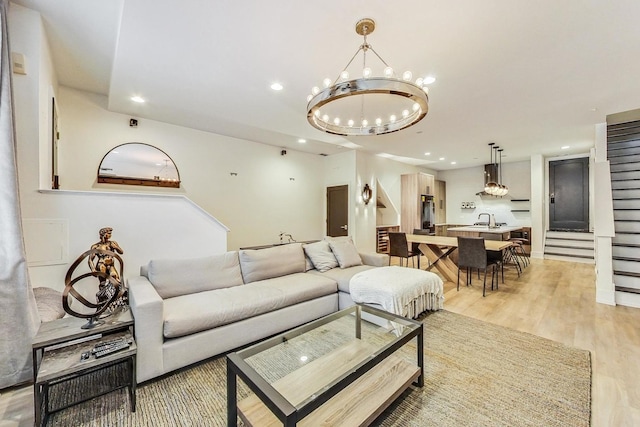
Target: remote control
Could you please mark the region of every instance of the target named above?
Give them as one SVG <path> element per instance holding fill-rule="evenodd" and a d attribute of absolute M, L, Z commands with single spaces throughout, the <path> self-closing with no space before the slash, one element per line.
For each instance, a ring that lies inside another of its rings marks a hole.
<path fill-rule="evenodd" d="M 115 344 L 104 349 L 96 351 L 95 353 L 95 357 L 98 358 L 105 356 L 124 349 L 129 349 L 130 345 L 127 341 L 123 341 L 123 342 Z"/>
<path fill-rule="evenodd" d="M 127 343 L 127 340 L 123 337 L 120 338 L 108 341 L 106 341 L 96 344 L 92 350 L 92 353 L 96 353 L 98 352 L 123 343 Z"/>

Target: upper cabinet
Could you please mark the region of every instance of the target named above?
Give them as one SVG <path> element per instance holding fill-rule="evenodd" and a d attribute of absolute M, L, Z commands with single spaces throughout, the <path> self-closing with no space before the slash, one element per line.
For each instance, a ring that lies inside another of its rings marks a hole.
<path fill-rule="evenodd" d="M 435 217 L 435 224 L 441 224 L 446 223 L 446 181 L 435 180 L 434 191 Z"/>

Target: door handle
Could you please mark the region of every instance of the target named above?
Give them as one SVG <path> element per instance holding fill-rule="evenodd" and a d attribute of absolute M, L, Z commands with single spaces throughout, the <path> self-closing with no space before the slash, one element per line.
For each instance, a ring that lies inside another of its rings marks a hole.
<path fill-rule="evenodd" d="M 550 196 L 550 203 L 555 203 L 555 193 L 551 193 Z"/>
<path fill-rule="evenodd" d="M 341 229 L 346 230 L 348 229 L 348 225 L 344 225 L 340 226 Z"/>

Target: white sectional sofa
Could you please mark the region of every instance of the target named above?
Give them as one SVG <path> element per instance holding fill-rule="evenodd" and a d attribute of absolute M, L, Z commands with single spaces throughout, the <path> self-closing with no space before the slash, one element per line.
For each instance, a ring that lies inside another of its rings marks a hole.
<path fill-rule="evenodd" d="M 349 238 L 306 244 L 295 243 L 257 250 L 242 250 L 195 259 L 153 260 L 141 268 L 141 275 L 128 280 L 130 304 L 135 320 L 135 333 L 138 350 L 137 359 L 137 381 L 142 382 L 191 364 L 253 342 L 321 317 L 353 304 L 348 292 L 349 279 L 358 272 L 388 265 L 388 256 L 381 254 L 359 254 Z"/>

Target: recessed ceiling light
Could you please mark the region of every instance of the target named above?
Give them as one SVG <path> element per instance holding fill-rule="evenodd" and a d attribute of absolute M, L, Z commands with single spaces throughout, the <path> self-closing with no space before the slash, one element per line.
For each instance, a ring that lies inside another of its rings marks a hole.
<path fill-rule="evenodd" d="M 138 103 L 144 103 L 145 101 L 146 100 L 139 96 L 132 96 L 130 99 L 135 102 Z"/>
<path fill-rule="evenodd" d="M 424 154 L 425 156 L 429 156 L 432 154 L 429 152 L 425 152 Z"/>
<path fill-rule="evenodd" d="M 454 165 L 458 163 L 456 161 L 452 161 L 451 164 Z"/>
<path fill-rule="evenodd" d="M 440 157 L 439 160 L 441 161 L 445 160 L 445 157 Z"/>
<path fill-rule="evenodd" d="M 298 143 L 305 143 L 307 142 L 306 139 L 300 138 L 299 140 L 298 138 Z"/>
<path fill-rule="evenodd" d="M 568 149 L 571 147 L 567 145 L 568 146 L 562 146 L 561 149 L 564 150 Z"/>
<path fill-rule="evenodd" d="M 436 80 L 436 78 L 432 76 L 428 76 L 423 79 L 423 85 L 427 85 L 435 82 Z"/>
<path fill-rule="evenodd" d="M 275 82 L 277 83 L 274 83 L 270 86 L 272 90 L 279 91 L 283 89 L 283 88 L 282 84 Z"/>

